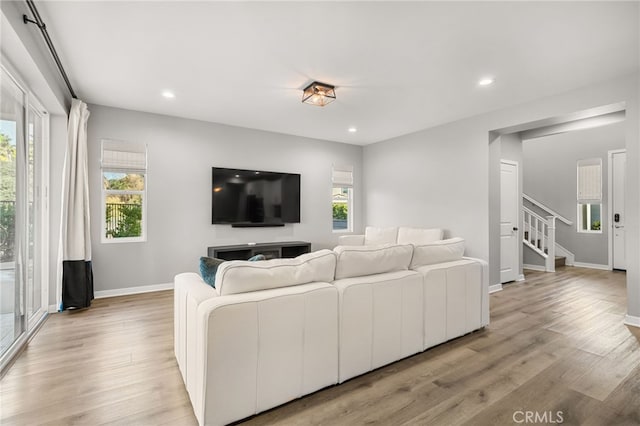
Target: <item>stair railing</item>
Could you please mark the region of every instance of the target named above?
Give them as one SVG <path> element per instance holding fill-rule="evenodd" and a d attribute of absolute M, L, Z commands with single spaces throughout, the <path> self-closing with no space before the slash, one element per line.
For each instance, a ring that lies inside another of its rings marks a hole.
<path fill-rule="evenodd" d="M 572 226 L 573 222 L 548 207 L 540 202 L 527 195 L 523 193 L 522 196 L 523 198 L 547 213 L 551 216 L 553 216 L 567 225 Z"/>
<path fill-rule="evenodd" d="M 545 270 L 548 272 L 555 272 L 555 222 L 558 217 L 554 215 L 550 215 L 545 218 L 539 215 L 527 207 L 523 206 L 523 242 L 535 252 L 545 259 Z"/>

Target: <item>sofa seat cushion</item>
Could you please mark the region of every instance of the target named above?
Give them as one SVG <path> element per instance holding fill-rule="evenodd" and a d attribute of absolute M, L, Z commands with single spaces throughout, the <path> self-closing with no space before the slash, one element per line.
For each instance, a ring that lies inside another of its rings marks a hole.
<path fill-rule="evenodd" d="M 215 285 L 221 295 L 228 295 L 298 285 L 313 282 L 333 282 L 336 262 L 336 255 L 331 251 L 327 249 L 301 255 L 292 259 L 274 259 L 257 262 L 241 261 L 231 261 L 225 262 L 219 266 L 216 276 Z"/>
<path fill-rule="evenodd" d="M 399 244 L 410 244 L 419 245 L 432 243 L 443 239 L 444 231 L 438 228 L 428 229 L 420 228 L 400 227 L 398 231 L 397 242 Z"/>
<path fill-rule="evenodd" d="M 339 279 L 385 273 L 394 271 L 407 270 L 411 261 L 413 249 L 412 245 L 384 245 L 366 246 L 338 246 L 333 250 L 337 255 L 337 262 L 335 274 L 335 279 Z"/>
<path fill-rule="evenodd" d="M 431 243 L 419 245 L 415 245 L 413 251 L 413 255 L 410 266 L 411 269 L 415 269 L 421 266 L 443 263 L 462 259 L 465 247 L 465 241 L 461 238 L 453 238 L 445 240 L 437 241 Z"/>
<path fill-rule="evenodd" d="M 375 227 L 367 226 L 365 229 L 364 240 L 364 244 L 368 245 L 397 244 L 398 227 Z"/>

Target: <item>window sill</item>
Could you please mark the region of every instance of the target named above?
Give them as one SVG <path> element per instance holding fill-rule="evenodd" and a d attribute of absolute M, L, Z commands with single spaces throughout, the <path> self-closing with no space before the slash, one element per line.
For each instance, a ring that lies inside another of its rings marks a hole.
<path fill-rule="evenodd" d="M 146 238 L 144 237 L 129 237 L 125 238 L 102 238 L 100 243 L 107 244 L 131 243 L 141 243 L 146 242 Z"/>

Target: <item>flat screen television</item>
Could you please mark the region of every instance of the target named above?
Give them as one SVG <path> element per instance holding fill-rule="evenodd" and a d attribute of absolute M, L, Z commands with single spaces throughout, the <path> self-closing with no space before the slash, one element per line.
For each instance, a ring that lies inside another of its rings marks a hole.
<path fill-rule="evenodd" d="M 282 226 L 286 223 L 300 223 L 300 174 L 295 174 L 253 170 L 235 169 L 212 167 L 212 224 L 230 224 L 236 227 L 269 226 Z"/>

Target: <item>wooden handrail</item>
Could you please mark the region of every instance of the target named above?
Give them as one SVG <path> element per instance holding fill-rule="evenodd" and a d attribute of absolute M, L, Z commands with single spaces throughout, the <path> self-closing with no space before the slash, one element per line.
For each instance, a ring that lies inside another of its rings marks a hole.
<path fill-rule="evenodd" d="M 553 216 L 556 216 L 557 219 L 561 221 L 567 225 L 572 226 L 573 222 L 558 213 L 536 200 L 526 194 L 523 193 L 522 195 L 524 199 L 525 199 L 530 202 L 549 213 Z"/>

